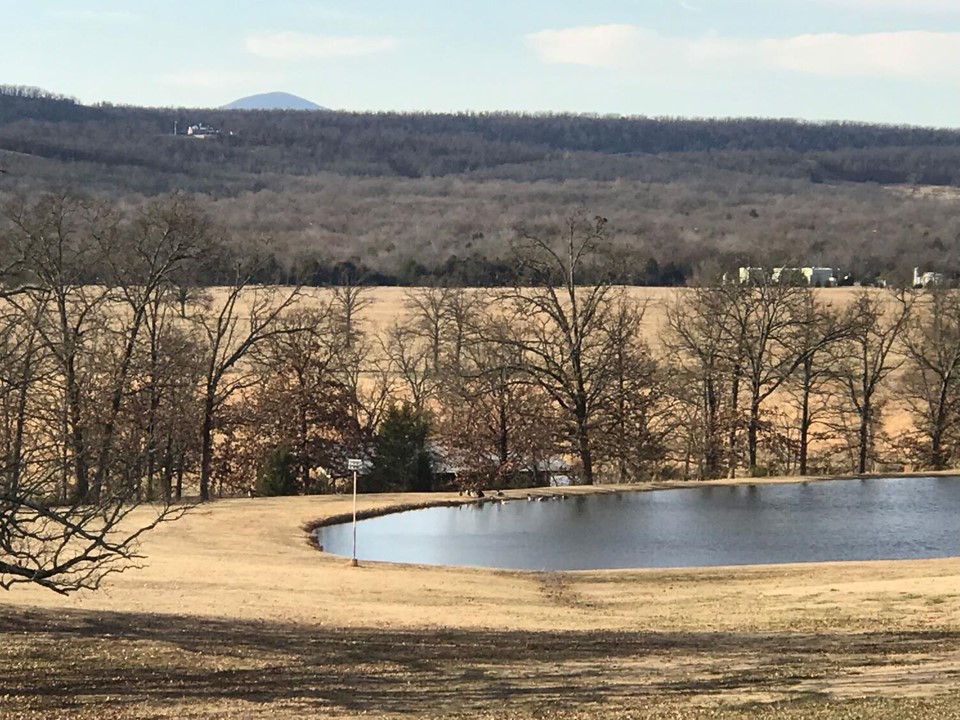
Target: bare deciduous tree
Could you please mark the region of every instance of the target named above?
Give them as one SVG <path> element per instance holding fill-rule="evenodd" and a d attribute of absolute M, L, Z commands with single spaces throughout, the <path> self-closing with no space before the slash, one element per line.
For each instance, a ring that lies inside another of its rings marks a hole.
<path fill-rule="evenodd" d="M 165 504 L 136 511 L 142 493 L 150 442 L 139 412 L 140 380 L 149 345 L 145 331 L 150 313 L 174 269 L 191 258 L 185 247 L 195 248 L 198 235 L 189 229 L 198 220 L 193 208 L 181 209 L 176 198 L 158 202 L 139 212 L 132 222 L 107 211 L 101 204 L 66 194 L 46 196 L 32 205 L 16 204 L 10 208 L 2 237 L 5 257 L 16 259 L 4 279 L 3 330 L 0 334 L 0 407 L 3 411 L 0 504 L 0 587 L 30 581 L 59 592 L 97 587 L 105 575 L 125 569 L 137 559 L 137 541 L 144 532 L 184 511 Z M 155 346 L 156 363 L 163 364 L 172 347 Z M 135 509 L 137 520 L 127 519 Z"/>
<path fill-rule="evenodd" d="M 901 291 L 881 296 L 862 290 L 848 310 L 852 325 L 852 331 L 842 344 L 842 362 L 838 367 L 845 398 L 854 412 L 855 422 L 856 472 L 866 473 L 874 446 L 875 435 L 883 402 L 882 391 L 889 375 L 902 365 L 903 361 L 894 351 L 910 316 L 913 304 L 912 297 Z"/>
<path fill-rule="evenodd" d="M 399 384 L 406 399 L 419 414 L 425 411 L 437 392 L 440 376 L 433 364 L 433 349 L 427 339 L 418 333 L 414 328 L 397 319 L 386 331 L 380 342 L 382 354 L 387 360 L 389 371 Z"/>
<path fill-rule="evenodd" d="M 711 287 L 692 289 L 689 294 L 677 294 L 667 309 L 667 326 L 663 341 L 666 349 L 665 362 L 673 366 L 674 370 L 669 388 L 675 407 L 685 422 L 678 423 L 685 443 L 681 451 L 685 468 L 692 464 L 696 464 L 698 477 L 708 479 L 721 477 L 725 470 L 725 445 L 733 451 L 738 424 L 737 406 L 738 401 L 737 376 L 731 363 L 726 330 L 726 297 Z"/>
<path fill-rule="evenodd" d="M 914 421 L 913 442 L 917 463 L 938 471 L 946 467 L 956 459 L 957 423 L 960 419 L 960 301 L 955 292 L 940 288 L 935 288 L 924 292 L 904 328 L 901 338 L 905 357 L 904 376 L 899 386 Z"/>
<path fill-rule="evenodd" d="M 339 334 L 342 335 L 345 349 L 350 350 L 358 339 L 363 336 L 362 325 L 362 313 L 373 302 L 369 295 L 369 289 L 355 282 L 351 275 L 343 275 L 340 283 L 332 288 L 332 296 L 331 309 L 335 311 L 337 319 L 340 324 Z"/>
<path fill-rule="evenodd" d="M 437 414 L 437 435 L 448 457 L 458 468 L 458 481 L 462 487 L 507 485 L 520 482 L 522 478 L 532 478 L 539 483 L 539 473 L 558 451 L 556 421 L 551 399 L 517 367 L 520 363 L 513 345 L 501 341 L 511 332 L 503 319 L 489 315 L 474 320 L 490 327 L 473 326 L 477 330 L 464 345 L 457 369 L 451 368 L 439 398 Z"/>
<path fill-rule="evenodd" d="M 597 446 L 602 465 L 607 467 L 616 482 L 625 483 L 651 477 L 659 472 L 665 453 L 664 440 L 673 423 L 665 417 L 667 405 L 658 367 L 641 335 L 641 331 L 645 309 L 621 296 L 617 301 L 606 328 L 609 338 L 610 354 L 608 360 L 612 376 L 607 392 L 608 396 L 601 405 L 598 420 L 599 435 Z"/>
<path fill-rule="evenodd" d="M 295 303 L 300 294 L 299 286 L 288 289 L 251 284 L 254 268 L 237 267 L 231 287 L 224 288 L 222 299 L 198 303 L 189 317 L 196 328 L 197 343 L 202 349 L 205 370 L 201 393 L 202 401 L 200 483 L 200 500 L 209 500 L 212 471 L 214 432 L 218 414 L 231 398 L 255 382 L 251 369 L 242 363 L 256 345 L 272 337 L 296 332 L 297 328 L 279 324 L 277 320 Z"/>
<path fill-rule="evenodd" d="M 596 217 L 591 220 L 578 216 L 567 220 L 559 232 L 539 234 L 523 231 L 516 248 L 524 284 L 502 293 L 507 322 L 518 330 L 501 340 L 516 350 L 521 360 L 517 368 L 540 386 L 557 405 L 567 426 L 566 434 L 580 462 L 583 482 L 591 485 L 595 481 L 593 434 L 598 410 L 605 398 L 612 375 L 610 364 L 610 334 L 606 331 L 613 308 L 613 287 L 604 281 L 588 286 L 581 285 L 579 275 L 592 262 L 602 261 L 608 241 L 605 218 Z"/>
<path fill-rule="evenodd" d="M 362 449 L 362 439 L 352 413 L 349 388 L 344 384 L 340 365 L 348 337 L 329 303 L 317 308 L 295 309 L 278 319 L 278 326 L 292 328 L 291 332 L 273 335 L 251 350 L 251 361 L 256 374 L 256 383 L 238 405 L 239 424 L 247 431 L 240 444 L 243 448 L 240 459 L 248 474 L 262 463 L 267 454 L 281 447 L 290 449 L 296 466 L 299 489 L 304 493 L 315 492 L 316 471 L 345 467 L 347 457 L 356 456 Z"/>
<path fill-rule="evenodd" d="M 361 312 L 372 303 L 368 288 L 348 282 L 332 289 L 331 312 L 335 323 L 339 328 L 338 334 L 343 338 L 338 371 L 341 383 L 348 391 L 352 419 L 363 444 L 369 444 L 385 412 L 390 405 L 394 392 L 395 380 L 391 373 L 387 359 L 377 352 L 378 343 L 370 340 Z"/>

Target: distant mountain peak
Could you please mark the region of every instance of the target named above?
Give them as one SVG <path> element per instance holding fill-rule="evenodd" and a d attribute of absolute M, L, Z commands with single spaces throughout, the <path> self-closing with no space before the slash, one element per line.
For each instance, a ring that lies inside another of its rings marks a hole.
<path fill-rule="evenodd" d="M 256 94 L 238 99 L 221 107 L 225 110 L 325 110 L 325 108 L 301 97 L 285 92 L 270 92 L 268 93 Z"/>

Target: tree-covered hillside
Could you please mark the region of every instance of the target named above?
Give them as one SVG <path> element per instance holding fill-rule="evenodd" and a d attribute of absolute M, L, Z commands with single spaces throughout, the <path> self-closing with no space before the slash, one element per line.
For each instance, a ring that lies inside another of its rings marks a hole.
<path fill-rule="evenodd" d="M 945 129 L 752 119 L 723 120 L 565 115 L 368 113 L 162 109 L 80 104 L 72 99 L 29 88 L 4 87 L 0 95 L 0 194 L 29 196 L 53 187 L 69 187 L 130 201 L 171 192 L 197 193 L 231 235 L 269 238 L 280 266 L 313 261 L 321 278 L 337 263 L 349 261 L 373 271 L 380 282 L 425 283 L 441 277 L 462 283 L 500 282 L 517 225 L 546 226 L 578 207 L 607 216 L 625 253 L 624 282 L 677 284 L 744 263 L 837 265 L 864 277 L 883 274 L 902 279 L 913 265 L 931 265 L 955 273 L 960 242 L 951 193 L 930 194 L 928 186 L 960 187 L 960 131 Z M 204 139 L 186 134 L 191 126 L 205 126 Z"/>

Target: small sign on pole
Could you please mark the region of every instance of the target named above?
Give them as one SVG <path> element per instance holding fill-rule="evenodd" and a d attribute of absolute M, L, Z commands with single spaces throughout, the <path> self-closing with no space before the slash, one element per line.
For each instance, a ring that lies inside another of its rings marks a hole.
<path fill-rule="evenodd" d="M 351 566 L 358 567 L 358 562 L 356 549 L 357 541 L 357 472 L 362 468 L 362 459 L 350 458 L 347 462 L 347 469 L 353 473 L 353 536 L 352 549 Z"/>

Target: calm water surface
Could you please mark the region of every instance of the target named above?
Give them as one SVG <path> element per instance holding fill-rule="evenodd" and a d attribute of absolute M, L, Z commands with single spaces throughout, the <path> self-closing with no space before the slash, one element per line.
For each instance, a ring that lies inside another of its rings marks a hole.
<path fill-rule="evenodd" d="M 572 570 L 577 569 L 682 567 L 846 560 L 904 559 L 960 556 L 960 479 L 949 477 L 828 481 L 779 485 L 743 485 L 588 496 L 542 502 L 515 501 L 412 511 L 361 521 L 358 525 L 358 558 L 367 560 L 520 569 Z M 328 552 L 348 556 L 351 552 L 351 528 L 349 524 L 319 529 L 318 539 Z"/>

